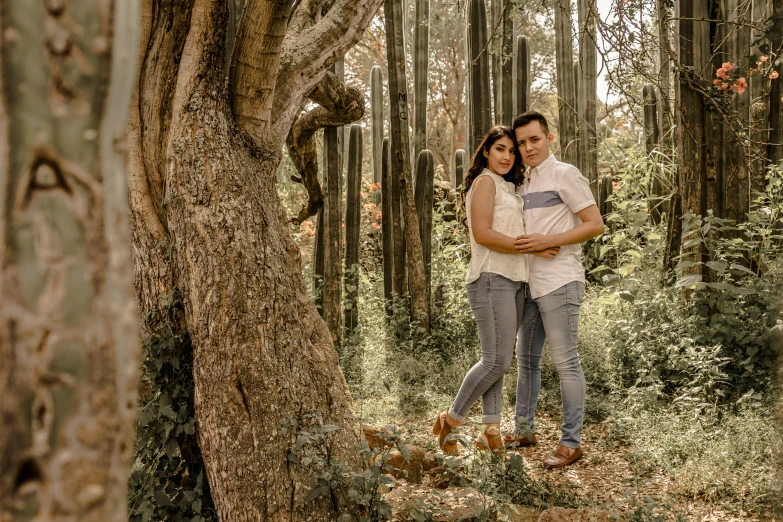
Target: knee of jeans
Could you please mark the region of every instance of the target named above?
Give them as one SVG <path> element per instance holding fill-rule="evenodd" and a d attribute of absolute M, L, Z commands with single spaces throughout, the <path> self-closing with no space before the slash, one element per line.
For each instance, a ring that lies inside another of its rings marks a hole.
<path fill-rule="evenodd" d="M 558 373 L 561 373 L 581 370 L 581 362 L 580 358 L 578 354 L 574 354 L 573 356 L 559 360 L 552 360 L 553 366 L 554 366 Z"/>
<path fill-rule="evenodd" d="M 491 361 L 482 360 L 482 365 L 485 370 L 490 377 L 498 378 L 506 373 L 510 367 L 510 360 L 507 362 L 503 360 L 497 360 Z"/>

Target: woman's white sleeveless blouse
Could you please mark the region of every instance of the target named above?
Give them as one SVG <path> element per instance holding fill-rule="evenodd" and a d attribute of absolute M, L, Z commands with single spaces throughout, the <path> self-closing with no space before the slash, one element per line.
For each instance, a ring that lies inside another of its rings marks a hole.
<path fill-rule="evenodd" d="M 472 193 L 477 181 L 483 177 L 489 177 L 496 183 L 492 226 L 492 230 L 511 237 L 516 237 L 525 233 L 523 214 L 523 200 L 516 192 L 513 183 L 507 182 L 500 176 L 485 168 L 480 175 L 475 179 L 467 194 L 465 203 L 471 248 L 471 258 L 467 276 L 467 284 L 476 281 L 482 272 L 489 272 L 499 274 L 513 281 L 528 281 L 527 255 L 513 254 L 506 254 L 493 251 L 477 243 L 474 238 L 471 223 L 471 214 L 470 210 Z"/>

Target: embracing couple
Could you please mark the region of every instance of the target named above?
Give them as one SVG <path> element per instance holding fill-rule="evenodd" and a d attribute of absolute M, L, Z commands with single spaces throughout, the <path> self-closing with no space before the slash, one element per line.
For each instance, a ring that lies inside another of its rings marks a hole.
<path fill-rule="evenodd" d="M 537 443 L 534 432 L 534 414 L 541 383 L 540 364 L 544 343 L 547 339 L 552 361 L 559 375 L 564 417 L 558 448 L 543 461 L 548 468 L 568 466 L 583 455 L 580 445 L 584 414 L 585 380 L 577 348 L 577 327 L 585 280 L 580 244 L 602 233 L 604 225 L 587 180 L 576 167 L 559 161 L 549 153 L 554 138 L 543 115 L 531 111 L 516 117 L 512 128 L 497 125 L 489 131 L 475 152 L 465 179 L 461 202 L 471 246 L 471 259 L 467 276 L 468 297 L 477 325 L 481 348 L 481 360 L 469 370 L 450 409 L 439 414 L 433 429 L 444 452 L 457 454 L 457 442 L 447 435 L 463 423 L 472 405 L 481 397 L 485 429 L 475 442 L 479 448 L 499 453 L 507 447 L 529 446 Z M 501 438 L 500 427 L 502 394 L 504 375 L 510 367 L 515 348 L 518 366 L 515 419 L 523 423 L 522 432 L 515 421 L 514 433 Z"/>

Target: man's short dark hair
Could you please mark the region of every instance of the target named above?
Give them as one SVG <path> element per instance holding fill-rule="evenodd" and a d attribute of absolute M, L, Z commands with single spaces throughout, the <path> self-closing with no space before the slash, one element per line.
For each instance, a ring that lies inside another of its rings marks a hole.
<path fill-rule="evenodd" d="M 518 128 L 529 124 L 535 121 L 538 121 L 546 136 L 549 134 L 549 129 L 547 120 L 543 115 L 535 111 L 528 111 L 518 116 L 513 122 L 512 127 L 514 131 Z"/>

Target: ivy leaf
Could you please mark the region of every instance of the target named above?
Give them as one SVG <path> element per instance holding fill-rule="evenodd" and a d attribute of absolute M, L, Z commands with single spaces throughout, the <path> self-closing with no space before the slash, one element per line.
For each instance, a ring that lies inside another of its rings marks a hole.
<path fill-rule="evenodd" d="M 163 490 L 155 490 L 155 500 L 159 506 L 168 507 L 176 507 L 175 505 L 168 496 Z"/>

